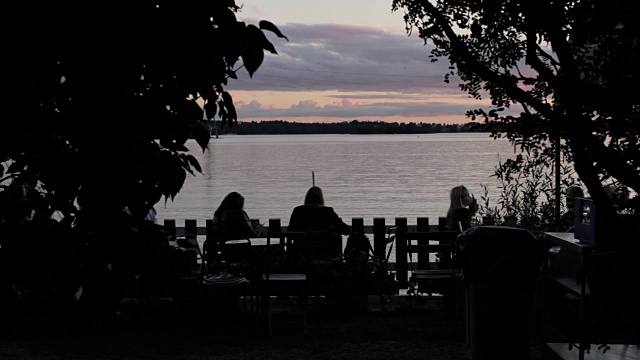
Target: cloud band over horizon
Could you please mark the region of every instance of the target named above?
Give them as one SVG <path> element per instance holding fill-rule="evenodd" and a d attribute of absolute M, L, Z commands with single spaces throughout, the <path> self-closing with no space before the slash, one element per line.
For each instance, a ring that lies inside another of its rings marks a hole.
<path fill-rule="evenodd" d="M 422 122 L 461 123 L 471 121 L 464 116 L 468 110 L 482 107 L 488 103 L 472 99 L 458 88 L 455 77 L 450 83 L 444 83 L 444 75 L 450 70 L 447 60 L 432 62 L 429 56 L 432 46 L 415 36 L 387 31 L 376 27 L 338 24 L 303 24 L 289 23 L 277 26 L 289 38 L 288 42 L 267 31 L 267 37 L 275 45 L 278 55 L 267 54 L 262 65 L 251 79 L 245 70 L 238 71 L 238 80 L 230 80 L 228 87 L 238 111 L 239 121 L 277 120 L 318 122 L 325 121 L 377 120 L 400 122 Z M 257 20 L 248 19 L 247 23 L 257 23 Z"/>

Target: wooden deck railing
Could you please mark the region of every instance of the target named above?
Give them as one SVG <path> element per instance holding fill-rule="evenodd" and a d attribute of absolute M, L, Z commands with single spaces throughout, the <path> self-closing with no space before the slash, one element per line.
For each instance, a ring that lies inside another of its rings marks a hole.
<path fill-rule="evenodd" d="M 398 226 L 401 228 L 406 228 L 408 232 L 419 231 L 441 231 L 446 230 L 446 217 L 441 217 L 437 218 L 437 224 L 430 224 L 430 219 L 427 217 L 418 217 L 415 224 L 408 224 L 407 217 L 395 217 L 395 224 L 386 224 L 385 218 L 373 218 L 373 225 L 364 225 L 364 218 L 351 218 L 351 225 L 352 232 L 356 231 L 362 233 L 372 236 L 374 254 L 380 258 L 384 258 L 386 255 L 387 244 L 386 243 L 387 230 L 392 227 Z M 174 219 L 165 219 L 164 224 L 165 229 L 170 235 L 181 236 L 188 234 L 195 234 L 206 239 L 212 239 L 214 235 L 212 231 L 213 227 L 212 220 L 206 220 L 204 226 L 199 225 L 197 220 L 193 219 L 188 219 L 184 220 L 184 226 L 177 226 L 177 221 Z M 287 227 L 281 225 L 281 219 L 269 219 L 267 229 L 270 227 L 286 231 Z M 407 256 L 399 246 L 394 246 L 396 258 L 397 259 L 401 256 Z M 395 263 L 390 263 L 390 270 L 395 270 Z"/>
<path fill-rule="evenodd" d="M 418 217 L 415 224 L 408 224 L 407 217 L 397 217 L 394 224 L 386 224 L 385 218 L 373 218 L 373 225 L 364 225 L 364 218 L 352 218 L 351 223 L 352 232 L 356 231 L 362 233 L 369 235 L 373 235 L 373 246 L 375 255 L 384 255 L 386 244 L 386 233 L 389 228 L 395 226 L 405 226 L 409 232 L 414 231 L 439 231 L 446 230 L 446 217 L 439 217 L 437 224 L 430 224 L 430 219 L 427 217 Z M 174 219 L 165 219 L 164 226 L 170 235 L 182 236 L 186 234 L 195 234 L 209 239 L 213 237 L 211 230 L 213 228 L 212 224 L 212 220 L 206 220 L 204 226 L 199 226 L 197 220 L 191 219 L 184 220 L 184 226 L 177 226 L 177 221 Z M 287 230 L 287 226 L 281 226 L 281 219 L 269 219 L 269 226 L 280 228 L 283 232 Z"/>

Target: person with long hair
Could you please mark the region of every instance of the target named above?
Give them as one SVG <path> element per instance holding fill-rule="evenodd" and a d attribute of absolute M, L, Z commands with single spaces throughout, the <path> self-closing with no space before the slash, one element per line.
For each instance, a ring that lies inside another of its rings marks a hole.
<path fill-rule="evenodd" d="M 337 214 L 333 208 L 325 205 L 323 193 L 320 187 L 312 186 L 307 192 L 305 197 L 304 204 L 295 207 L 290 218 L 288 229 L 290 231 L 326 231 L 334 234 L 337 244 L 341 244 L 341 235 L 348 235 L 352 232 L 350 228 Z M 331 255 L 335 255 L 342 252 L 341 245 L 340 249 L 336 248 L 330 251 Z"/>
<path fill-rule="evenodd" d="M 471 227 L 471 220 L 477 210 L 477 203 L 475 198 L 473 197 L 465 186 L 459 185 L 460 186 L 453 187 L 450 192 L 450 206 L 447 213 L 447 225 L 450 231 L 455 231 L 460 230 L 464 231 Z"/>
<path fill-rule="evenodd" d="M 213 226 L 222 236 L 229 237 L 256 237 L 260 235 L 253 227 L 249 218 L 244 209 L 244 197 L 237 192 L 230 192 L 223 200 L 215 212 L 213 218 Z"/>

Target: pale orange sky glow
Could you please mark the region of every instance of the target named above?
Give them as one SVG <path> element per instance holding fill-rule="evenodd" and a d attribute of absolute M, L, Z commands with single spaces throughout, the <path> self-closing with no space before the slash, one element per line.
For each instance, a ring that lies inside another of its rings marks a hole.
<path fill-rule="evenodd" d="M 471 108 L 477 107 L 484 103 L 468 98 L 462 93 L 456 95 L 381 93 L 376 92 L 360 93 L 347 93 L 335 91 L 252 91 L 241 90 L 232 92 L 238 114 L 242 121 L 281 120 L 300 122 L 339 122 L 355 120 L 372 121 L 444 123 L 465 123 L 471 121 L 463 115 L 457 113 L 459 106 Z M 392 115 L 394 108 L 401 108 L 406 106 L 405 115 Z M 338 116 L 330 116 L 330 114 L 341 114 Z M 264 114 L 271 114 L 270 118 Z"/>

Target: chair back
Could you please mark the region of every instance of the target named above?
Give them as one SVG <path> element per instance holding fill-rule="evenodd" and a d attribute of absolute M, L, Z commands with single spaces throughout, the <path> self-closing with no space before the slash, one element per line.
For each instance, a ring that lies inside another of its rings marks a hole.
<path fill-rule="evenodd" d="M 284 269 L 279 269 L 284 272 L 297 273 L 306 273 L 311 263 L 315 260 L 325 259 L 341 254 L 336 249 L 337 245 L 342 245 L 337 239 L 338 235 L 323 231 L 289 231 L 285 232 L 273 232 L 268 235 L 268 245 L 272 238 L 280 239 L 280 244 L 284 244 L 285 255 L 284 258 Z"/>
<path fill-rule="evenodd" d="M 185 256 L 183 257 L 189 262 L 191 266 L 199 266 L 199 275 L 206 274 L 208 271 L 206 262 L 204 256 L 203 252 L 197 240 L 197 236 L 193 234 L 186 234 L 183 236 L 174 236 L 170 237 L 169 242 L 175 241 L 175 246 L 182 251 Z M 189 260 L 192 258 L 194 260 Z"/>
<path fill-rule="evenodd" d="M 396 264 L 397 278 L 400 288 L 408 288 L 408 273 L 409 269 L 408 258 L 413 259 L 413 254 L 416 254 L 417 266 L 417 270 L 422 270 L 437 269 L 441 270 L 458 268 L 458 257 L 459 247 L 457 239 L 458 239 L 458 231 L 416 232 L 408 232 L 404 229 L 398 229 L 396 236 Z M 430 254 L 438 254 L 438 261 L 430 261 Z"/>
<path fill-rule="evenodd" d="M 246 238 L 228 238 L 216 237 L 206 240 L 203 246 L 203 258 L 210 271 L 217 272 L 238 272 L 245 276 L 250 272 L 254 272 L 255 261 L 256 261 L 252 248 L 251 240 Z"/>
<path fill-rule="evenodd" d="M 400 228 L 400 226 L 391 226 L 386 230 L 385 234 L 385 249 L 387 245 L 389 246 L 387 250 L 386 249 L 386 254 L 384 258 L 380 260 L 386 265 L 388 265 L 390 256 L 392 252 L 397 235 L 398 231 Z"/>

